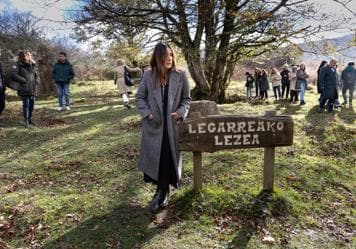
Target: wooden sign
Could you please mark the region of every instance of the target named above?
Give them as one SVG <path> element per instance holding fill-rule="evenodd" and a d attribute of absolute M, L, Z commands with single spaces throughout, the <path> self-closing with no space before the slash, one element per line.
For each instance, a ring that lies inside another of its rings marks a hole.
<path fill-rule="evenodd" d="M 180 150 L 187 151 L 212 152 L 225 149 L 250 148 L 287 146 L 293 144 L 293 121 L 291 117 L 287 116 L 259 116 L 212 115 L 204 117 L 188 119 L 180 125 L 179 146 Z"/>
<path fill-rule="evenodd" d="M 269 191 L 273 191 L 274 179 L 275 146 L 288 146 L 293 144 L 293 119 L 289 116 L 276 116 L 274 111 L 267 111 L 264 116 L 256 116 L 218 115 L 218 109 L 215 102 L 209 101 L 197 101 L 192 103 L 191 110 L 187 120 L 180 124 L 179 131 L 179 149 L 185 151 L 193 151 L 193 157 L 194 183 L 194 189 L 198 191 L 202 189 L 203 181 L 203 167 L 202 152 L 212 152 L 225 149 L 248 148 L 255 148 L 264 147 L 263 182 L 263 189 Z"/>

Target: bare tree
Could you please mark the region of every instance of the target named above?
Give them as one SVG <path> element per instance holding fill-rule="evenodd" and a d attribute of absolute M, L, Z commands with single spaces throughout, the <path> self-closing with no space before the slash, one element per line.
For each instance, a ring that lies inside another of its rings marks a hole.
<path fill-rule="evenodd" d="M 313 6 L 312 1 L 306 0 L 192 0 L 157 0 L 153 1 L 143 0 L 139 1 L 117 0 L 85 0 L 83 4 L 83 10 L 72 16 L 78 25 L 85 28 L 87 33 L 96 34 L 100 33 L 110 39 L 114 35 L 118 38 L 125 37 L 123 30 L 131 30 L 131 32 L 150 31 L 153 37 L 170 41 L 177 45 L 182 51 L 187 62 L 189 71 L 196 84 L 195 98 L 208 98 L 221 103 L 225 101 L 225 92 L 237 62 L 246 57 L 260 55 L 277 47 L 286 42 L 292 37 L 299 37 L 309 35 L 322 29 L 324 27 L 302 24 L 305 19 L 317 19 L 316 10 Z"/>

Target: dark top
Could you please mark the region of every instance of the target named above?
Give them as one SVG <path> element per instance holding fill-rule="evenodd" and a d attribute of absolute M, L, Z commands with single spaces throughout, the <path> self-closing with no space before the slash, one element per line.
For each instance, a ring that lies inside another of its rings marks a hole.
<path fill-rule="evenodd" d="M 15 81 L 22 83 L 22 88 L 18 91 L 18 95 L 23 96 L 35 96 L 37 93 L 38 80 L 38 76 L 36 71 L 35 68 L 35 64 L 22 62 L 21 61 L 13 65 L 12 70 L 12 79 Z"/>
<path fill-rule="evenodd" d="M 0 63 L 0 93 L 6 92 L 5 91 L 5 81 L 3 69 L 1 61 Z"/>
<path fill-rule="evenodd" d="M 281 78 L 282 76 L 281 83 L 285 85 L 287 84 L 290 84 L 289 75 L 290 71 L 287 69 L 283 70 L 280 72 Z"/>
<path fill-rule="evenodd" d="M 265 91 L 269 90 L 269 83 L 267 75 L 263 74 L 262 73 L 260 80 L 261 84 L 260 90 L 262 91 L 260 92 Z"/>
<path fill-rule="evenodd" d="M 342 80 L 344 85 L 348 87 L 353 87 L 355 86 L 356 78 L 356 70 L 355 68 L 351 66 L 347 66 L 342 72 L 341 77 Z"/>
<path fill-rule="evenodd" d="M 338 78 L 337 74 L 336 69 L 328 65 L 328 66 L 322 68 L 320 74 L 320 88 L 323 94 L 323 97 L 329 99 L 336 99 L 338 95 Z"/>
<path fill-rule="evenodd" d="M 73 79 L 75 75 L 72 65 L 71 65 L 66 59 L 64 63 L 63 63 L 59 61 L 55 64 L 53 68 L 52 75 L 54 80 L 57 84 L 64 83 L 68 83 Z"/>
<path fill-rule="evenodd" d="M 251 75 L 248 75 L 246 78 L 246 82 L 245 86 L 249 88 L 253 88 L 253 84 L 255 80 L 254 79 Z"/>

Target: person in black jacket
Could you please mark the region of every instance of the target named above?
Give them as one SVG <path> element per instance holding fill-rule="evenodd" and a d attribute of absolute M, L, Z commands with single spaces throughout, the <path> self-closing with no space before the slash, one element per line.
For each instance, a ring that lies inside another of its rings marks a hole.
<path fill-rule="evenodd" d="M 251 100 L 252 96 L 252 89 L 254 85 L 254 81 L 255 81 L 252 75 L 248 72 L 245 73 L 246 77 L 246 82 L 245 86 L 247 90 L 246 91 L 247 96 L 247 100 Z"/>
<path fill-rule="evenodd" d="M 335 100 L 338 98 L 338 75 L 336 69 L 337 62 L 335 59 L 331 59 L 329 64 L 321 69 L 320 74 L 320 80 L 319 78 L 321 93 L 322 91 L 322 98 L 318 112 L 323 112 L 326 101 L 328 101 L 328 111 L 331 112 L 333 111 L 334 105 Z"/>
<path fill-rule="evenodd" d="M 22 97 L 23 102 L 23 106 L 24 126 L 28 129 L 29 124 L 34 125 L 36 124 L 32 120 L 32 115 L 34 108 L 35 101 L 35 97 L 37 94 L 38 79 L 38 75 L 35 69 L 35 64 L 31 62 L 31 56 L 29 50 L 19 51 L 18 58 L 18 62 L 13 65 L 12 70 L 12 79 L 23 84 L 20 90 L 18 90 L 18 95 Z"/>
<path fill-rule="evenodd" d="M 287 65 L 284 65 L 282 71 L 281 70 L 280 74 L 282 78 L 281 80 L 282 88 L 282 98 L 284 98 L 284 94 L 285 94 L 285 98 L 288 99 L 288 97 L 290 90 L 290 81 L 289 76 L 290 72 Z"/>
<path fill-rule="evenodd" d="M 317 90 L 320 95 L 319 99 L 319 103 L 321 102 L 322 98 L 322 90 L 320 84 L 320 75 L 321 69 L 327 65 L 327 61 L 323 60 L 319 66 L 317 72 Z"/>
<path fill-rule="evenodd" d="M 341 76 L 342 84 L 342 95 L 344 100 L 343 105 L 347 105 L 347 101 L 346 92 L 349 91 L 349 106 L 352 107 L 353 94 L 356 82 L 356 74 L 355 63 L 353 62 L 349 62 L 347 66 L 342 72 Z"/>
<path fill-rule="evenodd" d="M 267 100 L 268 98 L 269 82 L 267 71 L 264 69 L 262 69 L 260 79 L 260 89 L 261 99 L 263 99 Z"/>
<path fill-rule="evenodd" d="M 66 110 L 69 112 L 70 108 L 69 85 L 71 80 L 74 78 L 75 74 L 72 65 L 68 62 L 66 53 L 64 52 L 60 52 L 58 56 L 58 62 L 54 65 L 52 73 L 56 86 L 58 98 L 58 111 L 62 111 L 63 109 L 63 95 L 65 98 L 65 102 Z"/>
<path fill-rule="evenodd" d="M 261 69 L 257 68 L 255 68 L 254 76 L 254 80 L 256 89 L 256 93 L 255 98 L 260 98 L 261 95 L 260 91 L 261 85 Z"/>
<path fill-rule="evenodd" d="M 4 74 L 2 66 L 2 64 L 0 61 L 0 117 L 5 107 L 5 83 Z M 0 122 L 0 127 L 2 127 L 2 125 Z"/>

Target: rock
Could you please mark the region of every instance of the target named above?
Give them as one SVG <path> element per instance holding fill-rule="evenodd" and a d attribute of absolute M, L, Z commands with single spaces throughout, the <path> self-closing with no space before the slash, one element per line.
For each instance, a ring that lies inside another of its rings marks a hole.
<path fill-rule="evenodd" d="M 267 244 L 272 244 L 276 241 L 275 240 L 272 236 L 268 235 L 266 236 L 262 239 L 262 243 Z"/>
<path fill-rule="evenodd" d="M 219 115 L 220 113 L 220 112 L 217 105 L 214 101 L 202 100 L 200 101 L 192 101 L 191 104 L 188 116 L 189 119 L 190 115 L 191 114 L 195 114 L 193 113 L 199 112 L 201 116 L 214 115 Z"/>

